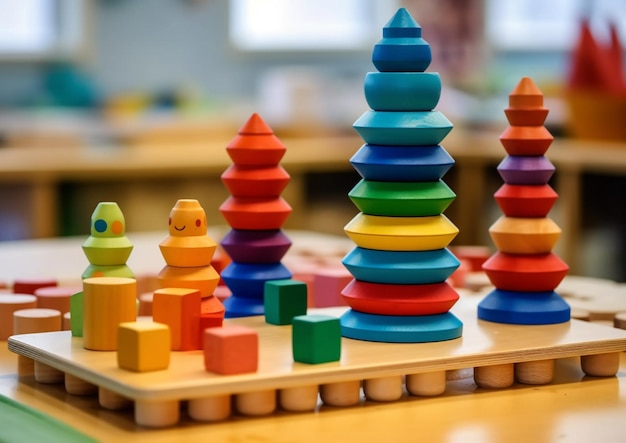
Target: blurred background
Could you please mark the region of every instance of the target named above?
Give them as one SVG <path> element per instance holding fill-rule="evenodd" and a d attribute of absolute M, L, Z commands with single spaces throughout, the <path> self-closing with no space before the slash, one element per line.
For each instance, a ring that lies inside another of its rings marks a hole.
<path fill-rule="evenodd" d="M 288 148 L 282 164 L 293 177 L 283 196 L 295 209 L 285 227 L 343 235 L 343 226 L 358 212 L 346 195 L 359 179 L 348 160 L 362 144 L 351 125 L 368 108 L 363 95 L 363 77 L 373 68 L 370 51 L 397 7 L 406 7 L 422 27 L 434 55 L 429 70 L 441 73 L 444 88 L 438 109 L 456 126 L 443 144 L 457 162 L 444 179 L 458 195 L 446 213 L 461 230 L 455 244 L 491 246 L 487 229 L 500 214 L 492 196 L 502 182 L 495 168 L 505 154 L 497 139 L 507 125 L 503 110 L 508 106 L 508 94 L 523 76 L 530 76 L 541 89 L 550 112 L 546 125 L 556 139 L 547 155 L 558 169 L 551 183 L 561 197 L 551 215 L 564 231 L 557 250 L 576 274 L 626 280 L 626 217 L 623 212 L 626 171 L 626 87 L 624 83 L 624 42 L 626 38 L 626 0 L 241 0 L 0 0 L 0 241 L 88 234 L 90 214 L 99 201 L 117 201 L 125 214 L 128 231 L 166 230 L 169 211 L 178 198 L 198 198 L 214 226 L 225 224 L 218 208 L 228 195 L 218 176 L 231 164 L 224 148 L 251 114 L 258 111 Z"/>

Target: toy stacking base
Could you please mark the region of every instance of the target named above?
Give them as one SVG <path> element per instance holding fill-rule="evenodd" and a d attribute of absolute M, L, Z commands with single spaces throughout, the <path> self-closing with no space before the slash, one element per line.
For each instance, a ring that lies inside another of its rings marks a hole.
<path fill-rule="evenodd" d="M 581 371 L 590 376 L 614 376 L 619 368 L 620 353 L 626 349 L 626 331 L 577 320 L 559 324 L 526 326 L 488 322 L 476 318 L 476 298 L 463 295 L 452 311 L 463 323 L 463 337 L 458 339 L 425 343 L 381 343 L 341 338 L 341 360 L 322 364 L 297 363 L 293 361 L 290 325 L 277 326 L 266 323 L 263 315 L 225 320 L 226 325 L 242 325 L 257 330 L 259 338 L 259 363 L 257 372 L 233 375 L 221 375 L 204 370 L 202 351 L 172 352 L 168 370 L 138 373 L 120 369 L 116 362 L 116 352 L 84 350 L 82 338 L 72 337 L 70 331 L 17 335 L 8 338 L 9 350 L 65 373 L 65 390 L 68 395 L 96 395 L 101 408 L 115 410 L 134 406 L 135 421 L 139 426 L 158 427 L 173 426 L 179 422 L 181 413 L 186 413 L 193 420 L 203 422 L 221 421 L 232 416 L 264 416 L 279 409 L 296 412 L 315 411 L 321 404 L 338 407 L 357 406 L 364 397 L 368 401 L 395 401 L 407 395 L 434 396 L 446 392 L 447 371 L 473 369 L 475 383 L 482 388 L 508 388 L 516 382 L 527 384 L 551 383 L 555 358 L 580 357 Z M 345 307 L 317 309 L 308 312 L 340 317 L 347 311 Z M 63 389 L 62 380 L 55 379 L 59 390 Z"/>
<path fill-rule="evenodd" d="M 232 318 L 254 316 L 264 315 L 265 310 L 264 307 L 264 301 L 256 298 L 248 298 L 234 295 L 230 295 L 223 303 L 226 310 L 225 317 L 228 318 Z"/>
<path fill-rule="evenodd" d="M 511 324 L 534 325 L 563 323 L 570 320 L 570 307 L 561 296 L 552 291 L 540 292 L 520 292 L 495 289 L 488 294 L 478 305 L 478 318 L 488 321 Z"/>
<path fill-rule="evenodd" d="M 461 337 L 463 328 L 460 320 L 449 312 L 445 314 L 417 316 L 390 316 L 376 315 L 349 310 L 340 317 L 342 336 L 349 338 L 368 341 L 392 343 L 421 343 L 442 341 L 455 339 Z"/>

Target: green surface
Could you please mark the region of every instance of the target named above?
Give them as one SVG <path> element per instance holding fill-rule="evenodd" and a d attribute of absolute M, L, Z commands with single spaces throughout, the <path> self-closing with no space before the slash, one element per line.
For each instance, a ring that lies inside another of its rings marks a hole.
<path fill-rule="evenodd" d="M 307 285 L 303 282 L 291 279 L 267 281 L 264 286 L 264 298 L 265 318 L 267 323 L 278 325 L 284 325 L 291 324 L 294 317 L 301 315 L 305 315 L 307 311 Z"/>
<path fill-rule="evenodd" d="M 325 315 L 301 315 L 293 318 L 292 327 L 292 345 L 294 361 L 303 363 L 314 364 L 339 361 L 341 356 L 341 326 L 338 318 Z"/>
<path fill-rule="evenodd" d="M 44 443 L 52 443 L 95 442 L 98 441 L 81 433 L 67 425 L 55 419 L 12 400 L 4 396 L 0 395 L 0 443 L 23 443 L 27 442 Z"/>

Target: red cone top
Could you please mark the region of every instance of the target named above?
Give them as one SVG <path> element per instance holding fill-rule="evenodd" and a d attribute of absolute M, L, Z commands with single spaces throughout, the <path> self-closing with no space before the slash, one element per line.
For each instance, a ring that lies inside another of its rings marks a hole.
<path fill-rule="evenodd" d="M 226 148 L 227 152 L 235 164 L 242 165 L 277 165 L 287 149 L 274 134 L 272 130 L 263 120 L 259 115 L 255 113 L 248 120 L 240 129 L 237 136 L 230 142 Z"/>
<path fill-rule="evenodd" d="M 251 134 L 254 135 L 267 134 L 272 135 L 273 131 L 261 117 L 257 113 L 253 113 L 240 129 L 239 128 L 238 134 L 243 135 Z"/>
<path fill-rule="evenodd" d="M 527 108 L 543 108 L 543 95 L 540 89 L 535 84 L 531 78 L 524 76 L 518 84 L 509 95 L 509 107 L 514 109 Z"/>

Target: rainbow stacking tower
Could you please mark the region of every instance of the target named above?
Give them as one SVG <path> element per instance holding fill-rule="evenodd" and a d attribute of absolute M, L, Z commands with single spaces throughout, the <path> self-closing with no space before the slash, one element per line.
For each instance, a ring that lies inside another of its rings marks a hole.
<path fill-rule="evenodd" d="M 547 184 L 556 169 L 544 155 L 553 140 L 552 136 L 543 125 L 549 110 L 543 106 L 543 95 L 530 78 L 523 78 L 509 96 L 509 107 L 505 112 L 510 125 L 499 138 L 508 154 L 496 168 L 505 182 L 493 196 L 504 214 L 488 230 L 498 251 L 483 264 L 483 268 L 496 289 L 487 295 L 478 305 L 478 315 L 480 319 L 503 323 L 524 324 L 548 324 L 565 322 L 570 319 L 570 307 L 554 290 L 566 275 L 569 267 L 552 251 L 562 230 L 547 216 L 557 198 L 557 193 Z"/>
<path fill-rule="evenodd" d="M 371 341 L 394 342 L 431 342 L 459 338 L 462 333 L 462 323 L 449 311 L 459 298 L 458 294 L 445 280 L 459 267 L 459 260 L 446 248 L 459 231 L 442 213 L 456 196 L 441 178 L 455 162 L 439 144 L 452 128 L 452 124 L 438 111 L 432 111 L 440 99 L 441 83 L 438 73 L 424 72 L 431 62 L 430 46 L 421 36 L 421 28 L 405 9 L 401 8 L 384 27 L 382 39 L 374 46 L 372 60 L 379 72 L 368 72 L 364 84 L 365 96 L 371 110 L 364 113 L 353 126 L 366 143 L 350 160 L 363 179 L 350 191 L 349 196 L 361 212 L 345 226 L 345 232 L 357 245 L 342 261 L 354 278 L 341 292 L 351 309 L 341 317 L 342 333 L 345 337 Z"/>
<path fill-rule="evenodd" d="M 98 277 L 105 276 L 134 278 L 134 274 L 126 263 L 133 249 L 133 245 L 125 235 L 125 218 L 117 203 L 113 202 L 99 202 L 91 216 L 90 236 L 83 242 L 82 249 L 90 264 L 82 274 L 82 278 Z"/>
<path fill-rule="evenodd" d="M 231 228 L 220 244 L 232 260 L 222 271 L 221 277 L 233 294 L 225 300 L 226 317 L 240 317 L 264 314 L 264 285 L 266 281 L 292 278 L 292 273 L 280 262 L 292 243 L 280 228 L 291 213 L 291 207 L 280 195 L 289 182 L 289 174 L 278 164 L 287 150 L 260 116 L 255 113 L 250 117 L 227 147 L 227 152 L 234 163 L 220 176 L 231 195 L 219 208 Z"/>
<path fill-rule="evenodd" d="M 211 264 L 217 246 L 214 240 L 207 235 L 208 226 L 205 211 L 196 199 L 179 199 L 170 212 L 168 223 L 168 230 L 169 234 L 159 245 L 160 250 L 166 262 L 166 266 L 161 270 L 158 276 L 160 288 L 180 288 L 195 289 L 199 291 L 202 298 L 202 309 L 203 315 L 212 315 L 223 318 L 224 314 L 224 307 L 217 297 L 213 293 L 219 282 L 219 275 Z"/>

